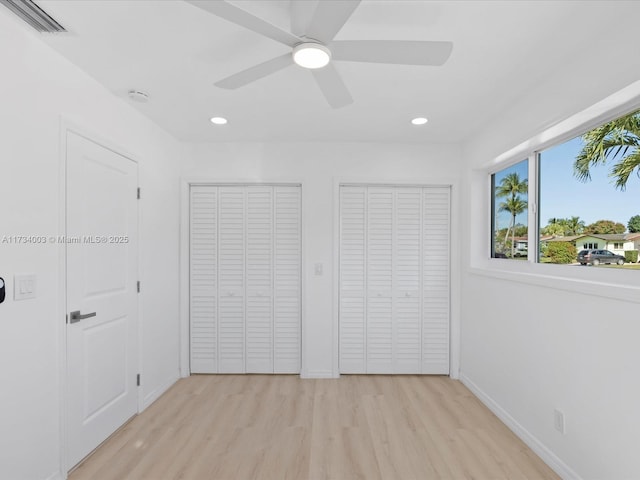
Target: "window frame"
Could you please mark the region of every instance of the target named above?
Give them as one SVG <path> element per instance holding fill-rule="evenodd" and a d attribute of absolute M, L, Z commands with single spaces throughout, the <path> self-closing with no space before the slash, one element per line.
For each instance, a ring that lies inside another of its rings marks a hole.
<path fill-rule="evenodd" d="M 491 236 L 489 246 L 489 257 L 493 259 L 504 260 L 505 258 L 497 257 L 495 257 L 495 236 L 494 232 L 495 226 L 495 209 L 496 205 L 495 186 L 495 178 L 496 174 L 501 172 L 522 162 L 527 161 L 527 180 L 529 188 L 527 195 L 527 228 L 528 246 L 527 259 L 528 261 L 531 250 L 531 244 L 529 237 L 529 230 L 531 227 L 531 217 L 530 197 L 531 185 L 530 181 L 531 169 L 531 158 L 522 156 L 518 159 L 503 165 L 498 169 L 489 174 L 491 187 L 491 197 L 490 202 L 491 206 L 490 221 Z M 507 260 L 513 260 L 513 258 L 506 258 Z"/>
<path fill-rule="evenodd" d="M 568 141 L 619 117 L 640 109 L 640 80 L 630 85 L 583 110 L 571 115 L 541 131 L 519 144 L 495 157 L 475 172 L 485 175 L 485 193 L 487 201 L 485 207 L 488 214 L 485 218 L 485 251 L 489 254 L 483 259 L 470 258 L 470 271 L 477 274 L 546 286 L 554 285 L 558 289 L 576 292 L 583 292 L 588 289 L 595 295 L 610 298 L 619 298 L 639 303 L 640 279 L 638 272 L 613 269 L 580 269 L 567 265 L 539 263 L 539 218 L 538 205 L 540 196 L 539 173 L 539 152 Z M 525 159 L 529 159 L 528 226 L 529 245 L 527 261 L 511 262 L 501 258 L 492 258 L 493 244 L 491 227 L 492 223 L 494 194 L 492 182 L 493 175 Z"/>

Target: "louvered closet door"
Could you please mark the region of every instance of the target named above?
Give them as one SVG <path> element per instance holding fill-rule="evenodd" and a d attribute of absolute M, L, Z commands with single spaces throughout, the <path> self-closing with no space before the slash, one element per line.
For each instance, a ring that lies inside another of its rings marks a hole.
<path fill-rule="evenodd" d="M 340 347 L 340 373 L 392 373 L 403 374 L 422 373 L 447 374 L 449 366 L 449 212 L 450 195 L 448 187 L 410 187 L 342 186 L 340 190 L 340 297 L 339 301 Z"/>
<path fill-rule="evenodd" d="M 422 188 L 396 188 L 395 228 L 394 287 L 394 372 L 407 374 L 412 373 L 421 373 L 421 335 L 422 331 L 421 302 L 421 213 Z"/>
<path fill-rule="evenodd" d="M 365 188 L 344 186 L 340 188 L 340 264 L 339 345 L 340 369 L 341 373 L 366 373 L 366 304 L 366 259 L 367 237 L 366 223 L 367 205 L 367 192 Z"/>
<path fill-rule="evenodd" d="M 423 207 L 423 306 L 422 373 L 429 374 L 449 374 L 450 316 L 450 189 L 441 187 L 424 188 Z"/>
<path fill-rule="evenodd" d="M 394 220 L 393 216 L 394 206 L 394 188 L 370 187 L 367 190 L 367 276 L 367 292 L 366 309 L 367 313 L 366 332 L 366 373 L 393 373 L 394 369 L 393 360 L 393 262 L 394 251 L 393 246 Z"/>
<path fill-rule="evenodd" d="M 274 188 L 274 266 L 273 270 L 274 274 L 274 373 L 300 373 L 301 345 L 301 209 L 301 191 L 300 187 L 278 186 Z"/>
<path fill-rule="evenodd" d="M 273 373 L 273 247 L 274 236 L 273 231 L 274 217 L 273 212 L 273 187 L 247 187 L 246 262 L 246 280 L 247 288 L 246 311 L 246 373 Z"/>
<path fill-rule="evenodd" d="M 191 186 L 190 235 L 190 305 L 191 327 L 191 373 L 300 373 L 301 345 L 301 188 L 293 186 Z"/>
<path fill-rule="evenodd" d="M 217 244 L 218 239 L 217 224 L 217 201 L 218 193 L 217 188 L 194 186 L 191 189 L 190 228 L 190 286 L 191 372 L 196 373 L 206 373 L 217 372 L 218 368 L 217 309 Z"/>
<path fill-rule="evenodd" d="M 218 305 L 218 354 L 218 373 L 245 373 L 245 250 L 246 232 L 245 193 L 244 189 L 235 187 L 218 187 L 219 192 L 218 237 L 219 248 L 218 253 Z"/>

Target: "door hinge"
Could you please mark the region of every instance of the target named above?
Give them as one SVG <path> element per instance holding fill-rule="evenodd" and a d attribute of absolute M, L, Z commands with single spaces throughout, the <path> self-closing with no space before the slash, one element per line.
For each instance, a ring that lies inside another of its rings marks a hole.
<path fill-rule="evenodd" d="M 141 282 L 139 281 L 137 281 L 137 293 L 140 293 L 141 287 Z"/>
<path fill-rule="evenodd" d="M 139 186 L 137 189 L 137 199 L 140 199 L 141 197 L 141 189 Z"/>
<path fill-rule="evenodd" d="M 65 316 L 65 322 L 68 323 L 69 323 L 69 317 L 67 313 Z"/>
<path fill-rule="evenodd" d="M 136 378 L 137 386 L 139 386 L 141 385 L 141 375 L 139 374 L 137 374 L 137 380 Z"/>

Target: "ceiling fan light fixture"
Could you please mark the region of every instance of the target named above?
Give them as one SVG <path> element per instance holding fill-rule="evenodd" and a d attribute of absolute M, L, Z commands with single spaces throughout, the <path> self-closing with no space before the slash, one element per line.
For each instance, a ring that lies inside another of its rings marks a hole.
<path fill-rule="evenodd" d="M 293 50 L 293 59 L 296 64 L 304 68 L 311 69 L 317 69 L 325 66 L 331 61 L 331 53 L 329 49 L 323 45 L 311 42 L 298 44 Z"/>

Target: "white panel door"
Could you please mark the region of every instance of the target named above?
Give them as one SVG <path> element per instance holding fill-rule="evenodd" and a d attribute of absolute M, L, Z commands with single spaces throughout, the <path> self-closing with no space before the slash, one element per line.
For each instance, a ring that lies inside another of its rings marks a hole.
<path fill-rule="evenodd" d="M 340 188 L 340 262 L 339 337 L 339 361 L 341 373 L 366 373 L 366 282 L 367 266 L 366 259 L 367 237 L 366 219 L 367 215 L 367 196 L 365 188 L 357 186 L 353 187 L 344 186 Z"/>
<path fill-rule="evenodd" d="M 219 187 L 218 243 L 218 373 L 242 373 L 246 372 L 245 363 L 245 278 L 246 224 L 245 191 L 241 187 Z"/>
<path fill-rule="evenodd" d="M 67 202 L 66 206 L 67 228 L 67 305 L 69 312 L 67 331 L 67 421 L 68 443 L 67 459 L 69 467 L 76 464 L 137 412 L 137 278 L 137 167 L 134 162 L 70 131 L 67 136 Z"/>
<path fill-rule="evenodd" d="M 290 186 L 276 186 L 274 192 L 274 289 L 274 373 L 299 373 L 301 358 L 301 193 L 300 187 Z"/>
<path fill-rule="evenodd" d="M 218 328 L 217 315 L 218 302 L 217 281 L 218 204 L 218 188 L 205 186 L 191 186 L 190 229 L 190 269 L 191 369 L 191 373 L 203 373 L 216 372 L 218 368 L 218 339 L 217 332 Z"/>
<path fill-rule="evenodd" d="M 274 222 L 273 207 L 273 187 L 248 187 L 246 193 L 247 197 L 246 232 L 246 338 L 246 373 L 273 373 L 273 260 L 273 226 Z"/>

